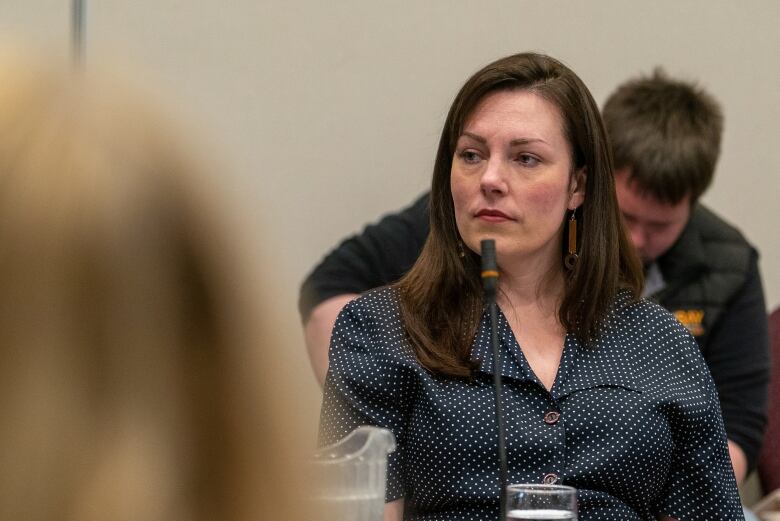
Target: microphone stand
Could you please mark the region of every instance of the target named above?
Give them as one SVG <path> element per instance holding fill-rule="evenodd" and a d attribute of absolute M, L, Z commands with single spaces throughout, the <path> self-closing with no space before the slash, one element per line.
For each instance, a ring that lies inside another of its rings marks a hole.
<path fill-rule="evenodd" d="M 506 446 L 505 423 L 501 399 L 502 385 L 499 344 L 497 327 L 498 320 L 496 298 L 498 275 L 498 269 L 496 260 L 495 241 L 491 239 L 481 240 L 481 256 L 482 268 L 481 275 L 483 286 L 484 298 L 490 314 L 491 336 L 491 342 L 493 357 L 493 370 L 495 401 L 495 410 L 498 429 L 498 440 L 500 503 L 500 516 L 499 521 L 506 521 L 506 516 L 508 473 Z"/>

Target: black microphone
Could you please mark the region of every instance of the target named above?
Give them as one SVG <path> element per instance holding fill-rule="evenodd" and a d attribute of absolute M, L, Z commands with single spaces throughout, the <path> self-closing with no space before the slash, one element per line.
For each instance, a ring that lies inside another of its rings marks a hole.
<path fill-rule="evenodd" d="M 481 240 L 481 274 L 485 304 L 489 308 L 491 328 L 491 341 L 493 356 L 494 383 L 496 420 L 498 427 L 498 442 L 500 501 L 500 521 L 506 521 L 506 490 L 508 483 L 508 474 L 505 437 L 505 424 L 501 400 L 502 389 L 501 368 L 497 326 L 498 321 L 496 299 L 497 286 L 499 273 L 496 258 L 495 241 L 491 239 Z"/>

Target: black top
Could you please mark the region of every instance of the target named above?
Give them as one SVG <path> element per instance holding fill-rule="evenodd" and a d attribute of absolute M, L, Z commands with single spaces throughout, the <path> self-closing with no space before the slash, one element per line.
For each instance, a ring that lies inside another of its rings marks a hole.
<path fill-rule="evenodd" d="M 766 421 L 766 404 L 769 366 L 766 312 L 756 252 L 736 230 L 701 205 L 697 205 L 685 230 L 674 246 L 658 261 L 668 287 L 653 299 L 674 313 L 696 338 L 718 389 L 728 437 L 744 449 L 750 469 L 754 466 Z M 299 304 L 304 322 L 314 306 L 328 298 L 346 293 L 360 293 L 398 280 L 416 261 L 428 234 L 428 194 L 424 194 L 411 206 L 398 213 L 386 216 L 376 224 L 367 226 L 363 232 L 344 241 L 324 258 L 302 284 Z"/>
<path fill-rule="evenodd" d="M 578 488 L 579 520 L 619 521 L 656 520 L 660 512 L 685 521 L 744 520 L 728 453 L 726 439 L 714 385 L 693 338 L 667 311 L 647 301 L 630 304 L 626 295 L 620 298 L 595 346 L 584 349 L 571 334 L 566 337 L 561 363 L 552 389 L 548 392 L 530 368 L 504 316 L 500 315 L 499 330 L 510 483 L 560 483 Z M 369 293 L 346 306 L 334 327 L 321 421 L 321 444 L 333 443 L 361 424 L 372 424 L 392 430 L 399 446 L 388 462 L 387 501 L 403 497 L 406 505 L 405 520 L 495 520 L 498 514 L 497 429 L 494 414 L 489 319 L 485 312 L 472 348 L 472 357 L 482 362 L 472 381 L 434 376 L 417 363 L 404 336 L 395 288 L 389 287 Z"/>
<path fill-rule="evenodd" d="M 299 308 L 303 321 L 307 321 L 313 307 L 326 299 L 348 293 L 361 293 L 396 281 L 411 268 L 417 259 L 427 238 L 429 230 L 428 205 L 429 196 L 427 192 L 411 205 L 400 212 L 385 216 L 377 223 L 366 226 L 362 233 L 348 238 L 326 256 L 307 277 L 302 285 L 299 300 Z"/>

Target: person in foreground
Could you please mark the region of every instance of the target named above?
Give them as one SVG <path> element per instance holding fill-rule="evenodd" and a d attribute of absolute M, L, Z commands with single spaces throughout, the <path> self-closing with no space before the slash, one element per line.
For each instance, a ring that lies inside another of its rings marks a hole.
<path fill-rule="evenodd" d="M 389 459 L 385 519 L 495 519 L 499 511 L 497 439 L 493 400 L 489 321 L 483 310 L 478 253 L 481 239 L 495 239 L 499 271 L 499 328 L 510 483 L 557 483 L 577 487 L 580 520 L 743 520 L 715 387 L 693 337 L 668 311 L 640 298 L 643 269 L 622 228 L 616 198 L 610 150 L 596 104 L 580 79 L 560 62 L 542 55 L 526 53 L 503 58 L 483 68 L 468 80 L 454 100 L 444 126 L 434 167 L 430 203 L 430 232 L 418 261 L 398 283 L 369 292 L 345 306 L 337 319 L 330 346 L 330 364 L 324 387 L 320 443 L 333 443 L 363 423 L 392 429 L 399 446 Z"/>
<path fill-rule="evenodd" d="M 233 223 L 232 206 L 206 174 L 204 164 L 187 151 L 174 128 L 156 107 L 94 63 L 82 71 L 37 55 L 2 49 L 0 53 L 0 267 L 0 417 L 0 519 L 34 521 L 173 521 L 306 519 L 292 493 L 300 489 L 292 464 L 298 430 L 289 402 L 280 404 L 277 393 L 293 395 L 292 378 L 282 370 L 280 340 L 269 334 L 273 311 L 254 289 L 253 252 L 242 250 L 245 239 Z"/>
<path fill-rule="evenodd" d="M 693 334 L 715 382 L 724 419 L 732 463 L 738 483 L 755 467 L 767 418 L 767 390 L 770 368 L 766 309 L 758 263 L 758 252 L 737 230 L 698 201 L 713 180 L 723 129 L 723 115 L 717 100 L 696 84 L 669 77 L 658 69 L 650 75 L 633 78 L 618 86 L 605 102 L 602 114 L 614 155 L 617 198 L 630 237 L 645 267 L 646 283 L 643 294 L 672 312 Z M 341 307 L 359 293 L 396 281 L 414 264 L 428 235 L 428 193 L 408 208 L 367 227 L 362 234 L 347 239 L 313 270 L 302 286 L 300 303 L 310 357 L 319 380 L 324 380 L 330 334 Z"/>

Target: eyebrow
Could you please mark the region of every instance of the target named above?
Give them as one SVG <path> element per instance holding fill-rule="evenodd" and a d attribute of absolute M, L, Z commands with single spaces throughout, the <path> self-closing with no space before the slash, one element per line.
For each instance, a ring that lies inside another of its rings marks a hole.
<path fill-rule="evenodd" d="M 672 224 L 672 222 L 667 221 L 649 220 L 643 219 L 631 213 L 621 210 L 621 212 L 625 218 L 630 219 L 642 221 L 649 225 L 654 226 L 667 226 Z"/>
<path fill-rule="evenodd" d="M 546 145 L 550 145 L 542 139 L 536 138 L 518 138 L 510 141 L 510 146 L 522 145 L 526 144 L 535 143 L 542 143 Z M 486 138 L 470 132 L 464 131 L 460 136 L 465 136 L 470 138 L 480 143 L 484 144 L 487 142 Z"/>

